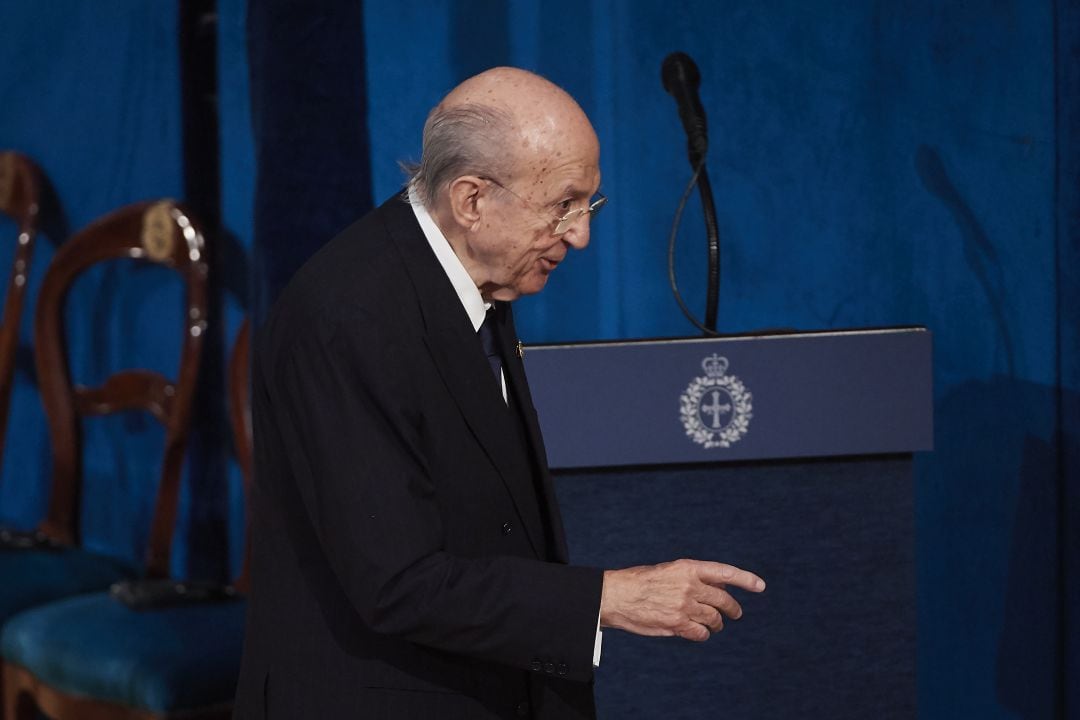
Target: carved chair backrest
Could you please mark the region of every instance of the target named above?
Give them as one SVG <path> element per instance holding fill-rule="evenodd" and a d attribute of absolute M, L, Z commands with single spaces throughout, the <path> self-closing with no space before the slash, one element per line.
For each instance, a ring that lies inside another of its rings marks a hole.
<path fill-rule="evenodd" d="M 245 499 L 250 497 L 253 472 L 253 439 L 250 398 L 250 322 L 245 320 L 237 334 L 231 355 L 229 366 L 229 410 L 235 454 L 242 473 Z M 249 589 L 250 527 L 250 500 L 245 505 L 244 553 L 242 570 L 234 584 L 237 590 L 245 592 Z"/>
<path fill-rule="evenodd" d="M 145 410 L 165 427 L 165 440 L 146 558 L 146 572 L 151 578 L 168 576 L 171 543 L 178 505 L 180 479 L 206 323 L 208 300 L 208 268 L 203 233 L 195 220 L 175 201 L 166 200 L 130 205 L 106 215 L 69 239 L 56 253 L 42 282 L 35 317 L 35 360 L 41 395 L 48 421 L 53 457 L 53 480 L 46 519 L 39 528 L 47 535 L 66 544 L 78 540 L 78 511 L 81 471 L 81 417 L 131 410 Z M 180 363 L 176 381 L 146 369 L 118 370 L 96 388 L 72 384 L 64 338 L 64 307 L 66 296 L 77 276 L 97 263 L 125 258 L 154 263 L 173 269 L 181 276 L 185 291 L 185 308 Z"/>
<path fill-rule="evenodd" d="M 17 224 L 18 234 L 0 322 L 0 460 L 2 455 L 15 368 L 20 324 L 34 242 L 37 234 L 42 190 L 41 172 L 31 160 L 16 152 L 0 152 L 0 211 L 12 218 Z"/>

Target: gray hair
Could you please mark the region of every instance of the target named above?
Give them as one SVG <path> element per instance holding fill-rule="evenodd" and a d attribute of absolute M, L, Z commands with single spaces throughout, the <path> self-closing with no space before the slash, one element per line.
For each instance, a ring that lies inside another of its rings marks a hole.
<path fill-rule="evenodd" d="M 416 194 L 425 207 L 433 207 L 439 194 L 456 178 L 468 174 L 505 178 L 513 165 L 516 154 L 508 141 L 514 126 L 511 114 L 507 111 L 485 105 L 465 103 L 448 107 L 436 106 L 429 115 L 424 126 L 422 156 L 419 164 L 401 165 L 408 175 L 408 189 Z"/>

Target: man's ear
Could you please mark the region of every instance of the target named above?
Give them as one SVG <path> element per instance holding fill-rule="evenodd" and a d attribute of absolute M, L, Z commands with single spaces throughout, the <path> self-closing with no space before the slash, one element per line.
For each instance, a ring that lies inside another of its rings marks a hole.
<path fill-rule="evenodd" d="M 488 183 L 477 176 L 466 175 L 457 178 L 450 183 L 448 196 L 450 207 L 451 215 L 455 224 L 466 230 L 474 230 L 478 227 L 482 213 L 483 200 L 481 192 Z"/>

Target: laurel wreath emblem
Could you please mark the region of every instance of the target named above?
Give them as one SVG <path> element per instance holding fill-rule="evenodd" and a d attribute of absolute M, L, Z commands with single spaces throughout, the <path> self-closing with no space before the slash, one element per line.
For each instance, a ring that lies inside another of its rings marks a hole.
<path fill-rule="evenodd" d="M 748 430 L 749 422 L 752 417 L 752 394 L 746 391 L 745 385 L 735 376 L 722 375 L 695 378 L 680 397 L 680 415 L 687 435 L 695 442 L 707 448 L 726 448 L 743 437 Z M 722 388 L 730 395 L 732 402 L 732 418 L 726 427 L 716 430 L 706 427 L 700 418 L 699 411 L 702 397 L 710 388 Z"/>

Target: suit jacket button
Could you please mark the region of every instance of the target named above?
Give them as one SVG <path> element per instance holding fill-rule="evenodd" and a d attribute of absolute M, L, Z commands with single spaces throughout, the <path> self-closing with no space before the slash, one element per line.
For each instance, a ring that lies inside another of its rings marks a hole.
<path fill-rule="evenodd" d="M 564 663 L 560 663 L 558 667 L 557 672 L 560 676 L 566 675 L 568 671 L 568 666 Z"/>
<path fill-rule="evenodd" d="M 501 526 L 501 531 L 503 535 L 507 535 L 511 534 L 513 527 L 511 523 L 507 522 Z"/>
<path fill-rule="evenodd" d="M 529 703 L 526 701 L 522 701 L 517 704 L 516 709 L 516 714 L 521 717 L 527 717 L 530 711 L 529 707 Z"/>
<path fill-rule="evenodd" d="M 544 665 L 544 671 L 548 674 L 553 674 L 555 671 L 555 664 L 549 662 Z"/>
<path fill-rule="evenodd" d="M 543 668 L 543 664 L 538 660 L 534 660 L 531 664 L 531 669 L 536 672 L 541 672 Z"/>

